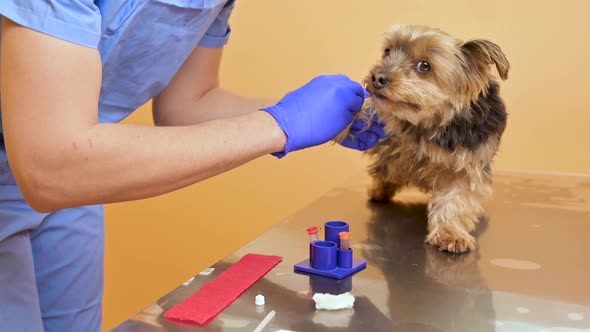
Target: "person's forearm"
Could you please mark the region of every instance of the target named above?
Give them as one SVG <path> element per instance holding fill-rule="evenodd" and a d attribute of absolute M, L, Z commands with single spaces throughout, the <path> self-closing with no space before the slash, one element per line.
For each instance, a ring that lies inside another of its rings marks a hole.
<path fill-rule="evenodd" d="M 62 146 L 59 153 L 51 156 L 52 160 L 43 160 L 45 176 L 42 181 L 32 181 L 38 184 L 36 199 L 32 204 L 36 209 L 46 211 L 73 206 L 127 201 L 151 197 L 182 188 L 236 167 L 258 157 L 283 149 L 286 138 L 271 116 L 264 112 L 250 112 L 247 114 L 227 119 L 207 122 L 196 126 L 168 127 L 157 127 L 120 124 L 98 124 L 76 136 L 68 146 Z"/>
<path fill-rule="evenodd" d="M 198 99 L 185 105 L 180 103 L 172 105 L 159 105 L 157 99 L 154 100 L 153 106 L 156 110 L 154 113 L 154 120 L 157 125 L 164 126 L 180 126 L 197 124 L 212 120 L 238 116 L 252 112 L 268 106 L 276 104 L 277 100 L 249 98 L 221 88 L 215 88 L 210 90 Z M 157 109 L 159 108 L 168 108 L 166 109 Z"/>

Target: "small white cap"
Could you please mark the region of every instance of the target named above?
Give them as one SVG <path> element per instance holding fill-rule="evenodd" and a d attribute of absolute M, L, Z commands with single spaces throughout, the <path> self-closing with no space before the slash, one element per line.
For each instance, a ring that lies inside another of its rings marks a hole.
<path fill-rule="evenodd" d="M 255 300 L 255 304 L 261 306 L 259 305 L 264 305 L 265 303 L 265 298 L 263 294 L 258 294 L 257 296 L 256 294 Z"/>

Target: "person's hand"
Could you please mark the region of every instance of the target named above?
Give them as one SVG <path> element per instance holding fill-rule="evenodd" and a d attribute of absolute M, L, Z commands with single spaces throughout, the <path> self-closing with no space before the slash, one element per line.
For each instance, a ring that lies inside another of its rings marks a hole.
<path fill-rule="evenodd" d="M 288 93 L 275 105 L 262 109 L 273 116 L 287 137 L 287 142 L 283 151 L 272 154 L 280 159 L 291 152 L 322 144 L 331 140 L 352 123 L 355 114 L 360 111 L 364 101 L 365 91 L 361 84 L 350 80 L 346 75 L 324 75 L 315 78 L 302 87 Z"/>
<path fill-rule="evenodd" d="M 368 127 L 363 119 L 358 119 L 353 122 L 349 130 L 349 134 L 343 140 L 338 142 L 341 145 L 345 147 L 361 151 L 367 150 L 373 147 L 382 139 L 386 138 L 387 136 L 384 130 L 384 124 L 378 120 L 377 114 L 374 114 L 371 118 L 371 123 Z"/>

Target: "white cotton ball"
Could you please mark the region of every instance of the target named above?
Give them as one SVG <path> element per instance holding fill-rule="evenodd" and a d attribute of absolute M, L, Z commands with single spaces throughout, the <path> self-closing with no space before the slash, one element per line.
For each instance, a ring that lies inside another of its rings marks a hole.
<path fill-rule="evenodd" d="M 318 293 L 314 294 L 313 299 L 315 302 L 317 310 L 323 309 L 327 310 L 331 310 L 348 309 L 352 308 L 355 301 L 354 296 L 348 292 L 340 295 L 324 294 Z"/>

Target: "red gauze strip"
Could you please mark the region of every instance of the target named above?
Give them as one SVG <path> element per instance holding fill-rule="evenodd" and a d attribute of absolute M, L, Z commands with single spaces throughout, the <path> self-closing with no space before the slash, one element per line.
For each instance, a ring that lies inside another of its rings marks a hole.
<path fill-rule="evenodd" d="M 260 279 L 282 260 L 282 257 L 276 256 L 253 254 L 247 254 L 212 281 L 203 285 L 199 290 L 179 304 L 167 311 L 164 317 L 174 319 L 191 322 L 202 325 L 209 321 L 217 315 L 257 281 Z"/>

